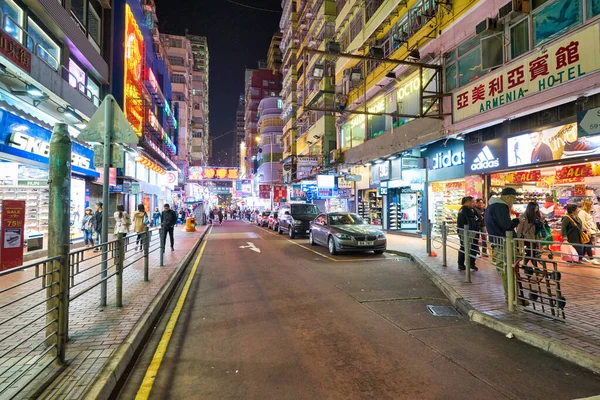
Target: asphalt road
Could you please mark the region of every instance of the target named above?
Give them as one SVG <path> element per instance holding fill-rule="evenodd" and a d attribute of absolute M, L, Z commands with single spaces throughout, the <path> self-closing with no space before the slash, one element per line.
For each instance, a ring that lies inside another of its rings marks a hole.
<path fill-rule="evenodd" d="M 216 226 L 207 238 L 206 246 L 150 393 L 150 399 L 497 399 L 511 398 L 532 399 L 576 399 L 600 394 L 600 378 L 575 366 L 485 328 L 470 324 L 465 317 L 434 317 L 427 310 L 426 305 L 450 305 L 442 293 L 408 260 L 389 255 L 360 254 L 329 257 L 325 247 L 312 247 L 303 239 L 293 240 L 247 223 L 227 221 L 221 226 Z M 135 399 L 179 294 L 177 294 L 133 368 L 119 395 L 121 399 Z M 250 249 L 251 242 L 260 252 Z"/>

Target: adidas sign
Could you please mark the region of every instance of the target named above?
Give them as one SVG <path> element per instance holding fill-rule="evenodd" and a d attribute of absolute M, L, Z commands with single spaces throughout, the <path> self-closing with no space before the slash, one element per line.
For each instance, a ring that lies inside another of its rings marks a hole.
<path fill-rule="evenodd" d="M 488 146 L 485 146 L 473 162 L 471 166 L 471 170 L 475 171 L 499 167 L 499 159 L 494 157 Z"/>

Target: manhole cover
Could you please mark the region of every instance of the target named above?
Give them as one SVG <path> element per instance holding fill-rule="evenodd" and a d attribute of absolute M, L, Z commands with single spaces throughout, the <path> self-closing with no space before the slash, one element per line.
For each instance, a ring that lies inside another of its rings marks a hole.
<path fill-rule="evenodd" d="M 459 317 L 460 315 L 453 307 L 447 306 L 441 306 L 427 305 L 427 309 L 433 316 L 444 317 Z"/>

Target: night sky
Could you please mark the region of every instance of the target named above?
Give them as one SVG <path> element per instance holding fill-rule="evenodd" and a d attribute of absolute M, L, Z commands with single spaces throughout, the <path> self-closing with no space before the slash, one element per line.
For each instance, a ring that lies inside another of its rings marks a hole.
<path fill-rule="evenodd" d="M 266 59 L 271 38 L 274 33 L 279 32 L 280 13 L 262 11 L 234 4 L 236 2 L 255 7 L 273 10 L 281 10 L 281 0 L 236 0 L 232 2 L 225 0 L 156 0 L 160 31 L 166 33 L 184 35 L 187 27 L 190 34 L 207 36 L 210 56 L 209 77 L 210 136 L 215 137 L 235 128 L 235 117 L 239 95 L 244 91 L 244 68 L 256 68 L 258 59 Z M 220 151 L 227 152 L 227 157 L 231 161 L 231 151 L 235 134 L 233 133 L 213 142 L 213 155 Z"/>

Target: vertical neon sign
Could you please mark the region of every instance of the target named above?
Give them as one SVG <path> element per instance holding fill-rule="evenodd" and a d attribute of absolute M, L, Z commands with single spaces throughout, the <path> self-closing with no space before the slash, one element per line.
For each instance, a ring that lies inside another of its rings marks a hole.
<path fill-rule="evenodd" d="M 134 16 L 128 4 L 126 4 L 125 33 L 124 82 L 125 80 L 124 107 L 124 111 L 127 118 L 137 135 L 141 137 L 143 125 L 142 96 L 142 71 L 145 55 L 142 35 Z"/>

